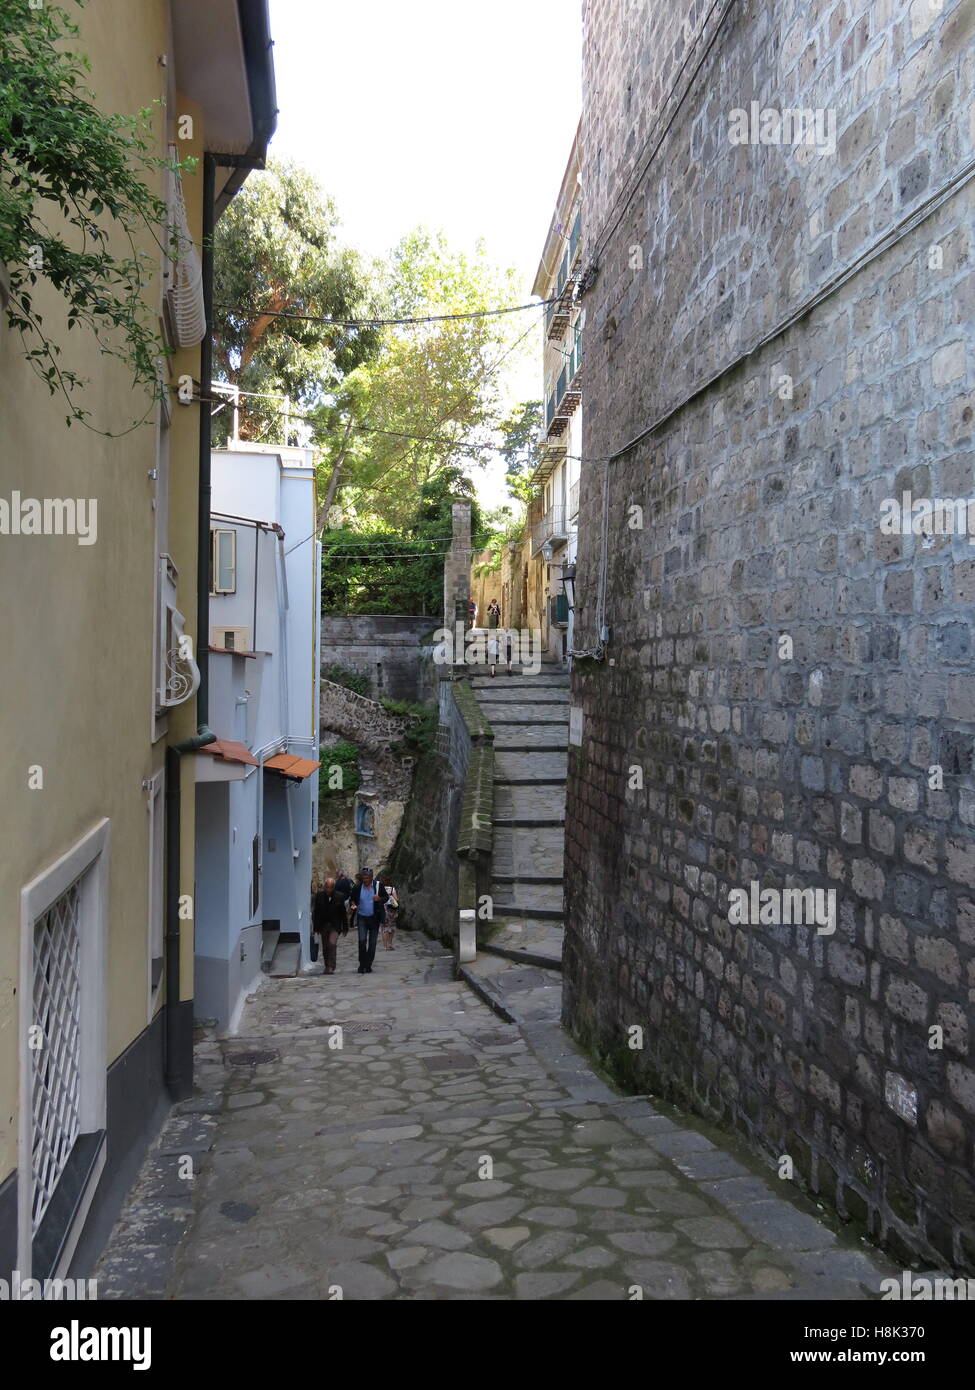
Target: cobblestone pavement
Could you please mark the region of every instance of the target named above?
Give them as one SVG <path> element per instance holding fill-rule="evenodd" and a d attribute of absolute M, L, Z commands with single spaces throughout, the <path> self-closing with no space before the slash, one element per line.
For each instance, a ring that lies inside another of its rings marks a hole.
<path fill-rule="evenodd" d="M 338 974 L 274 980 L 247 1006 L 241 1037 L 202 1041 L 197 1048 L 198 1096 L 176 1107 L 138 1182 L 96 1272 L 101 1298 L 252 1299 L 395 1299 L 575 1299 L 856 1298 L 875 1295 L 886 1270 L 879 1258 L 828 1230 L 811 1207 L 783 1199 L 780 1185 L 696 1127 L 640 1098 L 621 1098 L 600 1080 L 558 1027 L 559 976 L 496 959 L 515 995 L 537 1000 L 522 1028 L 500 1021 L 453 973 L 452 957 L 424 938 L 400 932 L 394 953 L 378 952 L 373 975 L 356 976 L 353 944 L 342 940 Z"/>

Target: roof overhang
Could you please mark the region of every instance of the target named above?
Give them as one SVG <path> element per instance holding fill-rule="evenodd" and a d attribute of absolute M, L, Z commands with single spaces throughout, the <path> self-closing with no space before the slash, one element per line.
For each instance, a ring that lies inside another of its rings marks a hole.
<path fill-rule="evenodd" d="M 242 780 L 248 776 L 251 768 L 259 766 L 258 762 L 242 742 L 225 739 L 218 739 L 197 750 L 197 782 Z"/>
<path fill-rule="evenodd" d="M 292 753 L 282 753 L 265 760 L 263 765 L 264 769 L 278 773 L 283 776 L 295 780 L 304 780 L 320 767 L 320 762 L 304 759 Z"/>
<path fill-rule="evenodd" d="M 568 216 L 581 170 L 581 135 L 582 125 L 581 120 L 575 134 L 539 265 L 532 289 L 532 294 L 545 298 L 551 281 L 555 278 L 564 248 Z"/>
<path fill-rule="evenodd" d="M 201 107 L 204 114 L 204 148 L 207 153 L 234 159 L 230 175 L 215 196 L 217 216 L 242 184 L 251 168 L 263 166 L 277 117 L 276 94 L 268 0 L 171 0 L 175 70 L 177 88 Z"/>

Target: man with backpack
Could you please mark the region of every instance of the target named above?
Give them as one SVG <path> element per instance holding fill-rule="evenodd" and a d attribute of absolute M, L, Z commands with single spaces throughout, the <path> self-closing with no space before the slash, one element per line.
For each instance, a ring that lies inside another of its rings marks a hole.
<path fill-rule="evenodd" d="M 388 899 L 388 890 L 383 884 L 375 880 L 371 868 L 362 868 L 349 900 L 355 914 L 359 954 L 358 974 L 371 973 L 376 950 L 379 929 L 385 917 L 385 904 Z"/>

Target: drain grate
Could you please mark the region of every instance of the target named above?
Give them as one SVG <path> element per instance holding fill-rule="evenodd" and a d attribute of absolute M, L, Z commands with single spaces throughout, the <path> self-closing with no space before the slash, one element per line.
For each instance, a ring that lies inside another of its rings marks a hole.
<path fill-rule="evenodd" d="M 247 1066 L 252 1067 L 258 1065 L 276 1062 L 280 1060 L 280 1054 L 274 1050 L 256 1050 L 245 1052 L 226 1054 L 225 1059 L 226 1063 L 231 1066 Z"/>
<path fill-rule="evenodd" d="M 315 1019 L 308 1025 L 314 1029 L 341 1029 L 346 1033 L 388 1033 L 392 1028 L 392 1023 L 383 1023 L 376 1020 L 368 1023 L 353 1019 L 351 1023 L 345 1023 L 340 1019 Z"/>

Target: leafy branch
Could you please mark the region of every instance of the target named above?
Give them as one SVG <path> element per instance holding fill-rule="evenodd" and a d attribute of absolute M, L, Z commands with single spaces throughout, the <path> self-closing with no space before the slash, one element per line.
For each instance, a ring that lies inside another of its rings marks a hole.
<path fill-rule="evenodd" d="M 154 156 L 153 107 L 130 116 L 100 112 L 83 80 L 89 66 L 86 56 L 56 47 L 80 31 L 64 9 L 49 4 L 34 10 L 28 0 L 0 0 L 0 237 L 0 263 L 5 263 L 9 285 L 5 311 L 8 324 L 22 336 L 25 357 L 52 394 L 60 392 L 68 404 L 67 424 L 85 422 L 89 413 L 75 399 L 86 380 L 61 363 L 62 347 L 50 337 L 34 301 L 35 286 L 47 281 L 67 302 L 67 329 L 83 326 L 92 332 L 101 352 L 129 365 L 135 386 L 158 398 L 164 389 L 158 365 L 169 353 L 159 336 L 144 292 L 154 274 L 153 256 L 136 245 L 147 229 L 157 248 L 167 220 L 167 204 L 142 181 L 146 173 L 195 168 L 195 161 L 173 162 Z M 119 256 L 112 246 L 121 239 L 127 249 Z M 165 251 L 176 260 L 175 237 Z"/>

